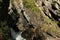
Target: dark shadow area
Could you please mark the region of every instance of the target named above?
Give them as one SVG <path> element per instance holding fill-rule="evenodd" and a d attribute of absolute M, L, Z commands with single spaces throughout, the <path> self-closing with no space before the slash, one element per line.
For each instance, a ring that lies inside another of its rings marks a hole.
<path fill-rule="evenodd" d="M 54 11 L 52 11 L 52 9 L 49 9 L 49 11 L 51 14 L 52 17 L 57 21 L 60 21 L 58 20 L 60 18 L 58 15 L 55 15 L 55 12 Z M 57 14 L 57 13 L 56 14 Z"/>
<path fill-rule="evenodd" d="M 44 2 L 42 2 L 42 6 L 45 6 Z"/>
<path fill-rule="evenodd" d="M 15 26 L 17 26 L 16 23 L 18 22 L 18 18 L 19 18 L 17 14 L 16 15 L 17 11 L 15 8 L 12 8 L 13 11 L 12 14 L 7 16 L 7 20 L 9 27 L 14 29 L 16 31 L 14 32 L 19 32 L 19 29 Z"/>
<path fill-rule="evenodd" d="M 60 21 L 58 24 L 58 25 L 60 29 Z"/>
<path fill-rule="evenodd" d="M 58 19 L 60 18 L 60 16 L 56 15 L 57 13 L 56 14 L 51 10 L 49 8 L 49 12 L 50 12 L 52 17 L 57 21 L 59 22 L 57 25 L 60 27 L 60 22 Z"/>
<path fill-rule="evenodd" d="M 8 9 L 10 2 L 10 0 L 2 0 L 2 2 L 0 6 L 1 7 L 0 10 L 0 23 L 4 21 L 8 22 L 7 23 L 6 26 L 7 24 L 6 28 L 8 25 L 8 29 L 7 27 L 8 31 L 5 33 L 6 30 L 2 31 L 3 32 L 2 36 L 3 34 L 3 40 L 8 40 L 8 36 L 9 37 L 11 38 L 10 29 L 11 28 L 13 28 L 17 33 L 19 31 L 17 27 L 16 26 L 16 22 L 17 24 L 18 17 L 14 17 L 17 19 L 15 20 L 11 17 L 12 16 L 8 14 L 9 10 Z M 2 29 L 3 28 L 4 30 L 4 28 L 5 27 L 0 25 Z M 13 13 L 17 13 L 16 10 L 12 10 L 16 12 Z M 12 40 L 13 39 L 11 39 L 11 40 Z"/>
<path fill-rule="evenodd" d="M 10 35 L 10 28 L 9 27 L 7 27 L 8 22 L 7 24 L 4 24 L 4 21 L 6 21 L 7 22 L 6 18 L 7 19 L 8 16 L 8 7 L 9 7 L 9 2 L 10 2 L 10 0 L 2 0 L 1 5 L 0 5 L 1 8 L 0 8 L 0 24 L 2 22 L 2 25 L 0 25 L 0 27 L 2 31 L 2 37 L 3 39 L 2 40 L 8 40 L 12 38 L 10 36 L 12 36 Z M 4 24 L 4 25 L 3 25 Z"/>
<path fill-rule="evenodd" d="M 54 10 L 58 10 L 57 9 L 54 5 L 55 4 L 50 4 L 52 5 L 52 9 Z"/>
<path fill-rule="evenodd" d="M 48 16 L 46 12 L 43 13 L 50 18 L 52 21 L 52 17 L 49 16 L 49 14 Z"/>
<path fill-rule="evenodd" d="M 49 36 L 53 37 L 53 35 L 49 34 L 51 33 L 46 32 Z"/>
<path fill-rule="evenodd" d="M 21 35 L 22 37 L 26 39 L 30 38 L 31 40 L 31 38 L 34 34 L 35 33 L 31 31 L 33 30 L 28 29 L 24 31 L 23 31 Z"/>
<path fill-rule="evenodd" d="M 1 19 L 2 21 L 5 20 L 8 14 L 8 9 L 10 0 L 2 0 L 1 9 Z"/>
<path fill-rule="evenodd" d="M 42 37 L 38 35 L 38 36 L 33 38 L 33 40 L 43 40 L 43 38 Z"/>
<path fill-rule="evenodd" d="M 22 15 L 26 21 L 28 24 L 29 22 L 26 18 L 24 14 L 24 10 L 21 10 Z"/>

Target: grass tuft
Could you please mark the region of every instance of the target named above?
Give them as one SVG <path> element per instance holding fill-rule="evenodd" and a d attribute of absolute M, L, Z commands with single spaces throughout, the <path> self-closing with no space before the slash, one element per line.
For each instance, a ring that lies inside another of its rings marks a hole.
<path fill-rule="evenodd" d="M 38 7 L 36 7 L 35 2 L 35 0 L 23 0 L 23 3 L 25 7 L 29 9 L 33 12 L 35 13 L 39 13 L 40 9 L 39 11 Z"/>

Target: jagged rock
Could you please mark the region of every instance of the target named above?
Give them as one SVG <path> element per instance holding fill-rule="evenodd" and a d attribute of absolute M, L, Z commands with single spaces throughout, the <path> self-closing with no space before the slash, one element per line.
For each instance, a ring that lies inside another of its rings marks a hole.
<path fill-rule="evenodd" d="M 27 1 L 26 4 L 24 4 L 23 0 L 15 0 L 13 1 L 13 4 L 11 3 L 9 8 L 9 15 L 12 17 L 13 20 L 14 20 L 14 23 L 12 23 L 12 25 L 15 24 L 16 26 L 15 27 L 17 27 L 19 31 L 21 31 L 23 36 L 21 37 L 25 38 L 28 40 L 30 39 L 30 40 L 44 40 L 48 38 L 47 37 L 46 34 L 52 37 L 58 37 L 59 36 L 60 39 L 60 36 L 58 30 L 60 31 L 58 27 L 58 26 L 56 21 L 58 21 L 60 23 L 59 21 L 60 21 L 60 12 L 59 11 L 60 11 L 60 7 L 59 6 L 60 6 L 60 4 L 59 1 L 56 1 L 56 3 L 54 3 L 55 2 L 55 0 L 35 0 L 35 1 L 33 0 L 35 5 L 32 6 L 32 8 L 28 8 L 25 6 L 28 5 L 28 7 L 30 7 L 31 5 L 30 4 L 27 4 L 28 2 L 30 2 L 31 0 L 30 1 L 24 0 Z M 38 13 L 33 12 L 34 10 L 38 11 L 39 10 L 39 12 Z M 36 28 L 36 30 L 34 30 Z M 46 34 L 44 34 L 46 32 Z M 58 32 L 58 34 L 56 32 Z M 36 8 L 36 9 L 33 8 Z M 35 10 L 38 9 L 38 10 Z M 33 9 L 31 10 L 31 9 Z M 39 28 L 39 27 L 41 27 Z M 50 28 L 52 28 L 50 29 Z M 53 29 L 53 28 L 55 28 Z M 33 29 L 31 30 L 31 29 Z M 51 33 L 51 32 L 53 32 Z M 50 34 L 52 34 L 50 35 Z M 43 35 L 41 36 L 41 35 Z M 27 38 L 27 37 L 29 37 Z M 32 2 L 31 2 L 32 3 Z M 24 5 L 23 4 L 24 4 Z M 35 6 L 35 7 L 34 6 Z M 56 22 L 56 23 L 55 22 Z M 52 30 L 51 29 L 52 29 Z M 34 31 L 33 31 L 34 30 Z M 54 30 L 55 30 L 55 31 Z M 49 34 L 50 33 L 50 34 Z M 25 35 L 25 36 L 24 36 Z M 52 35 L 52 36 L 51 36 Z M 31 38 L 31 39 L 30 39 Z"/>

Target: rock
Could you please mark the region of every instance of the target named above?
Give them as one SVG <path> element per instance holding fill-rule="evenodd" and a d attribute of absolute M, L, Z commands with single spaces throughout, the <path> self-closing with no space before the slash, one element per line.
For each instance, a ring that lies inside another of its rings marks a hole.
<path fill-rule="evenodd" d="M 60 12 L 59 11 L 60 11 L 59 2 L 57 0 L 56 3 L 54 1 L 56 0 L 36 0 L 36 1 L 33 0 L 35 5 L 32 6 L 36 6 L 28 9 L 25 5 L 28 5 L 30 7 L 30 3 L 29 4 L 27 4 L 27 2 L 26 2 L 26 4 L 23 3 L 23 0 L 14 0 L 13 5 L 11 3 L 9 8 L 9 15 L 12 17 L 13 20 L 14 20 L 14 23 L 12 23 L 12 25 L 15 23 L 16 27 L 19 29 L 19 31 L 21 31 L 22 32 L 22 37 L 27 39 L 27 40 L 31 40 L 32 39 L 32 40 L 44 40 L 47 39 L 47 36 L 43 33 L 48 32 L 48 34 L 46 33 L 48 35 L 52 37 L 57 37 L 60 36 L 59 34 L 56 33 L 56 32 L 58 32 L 58 31 L 56 31 L 51 33 L 51 31 L 53 31 L 53 30 L 59 30 L 60 31 L 58 28 L 58 26 L 56 21 L 58 21 L 60 23 L 59 21 L 60 21 Z M 35 9 L 37 12 L 38 10 L 36 10 L 36 9 L 39 9 L 39 13 L 35 13 L 33 12 Z M 32 0 L 28 1 L 28 0 L 24 0 L 30 2 Z M 51 40 L 54 40 L 54 39 L 51 39 Z M 41 28 L 43 29 L 41 30 Z M 33 9 L 33 8 L 35 8 Z M 35 28 L 37 28 L 35 29 Z M 48 30 L 50 30 L 48 31 Z M 52 34 L 50 35 L 50 34 Z M 24 5 L 23 5 L 24 4 Z M 31 9 L 32 9 L 32 10 Z M 33 10 L 33 11 L 32 10 Z M 40 27 L 40 28 L 39 28 Z M 51 29 L 50 28 L 51 28 Z M 53 28 L 53 29 L 52 28 Z M 32 29 L 32 30 L 31 29 Z M 51 30 L 52 29 L 52 30 Z M 50 34 L 49 34 L 50 33 Z M 56 34 L 55 33 L 56 33 Z M 51 35 L 52 35 L 52 36 Z M 27 38 L 28 37 L 28 38 Z M 49 39 L 48 39 L 49 40 Z"/>
<path fill-rule="evenodd" d="M 53 7 L 56 9 L 54 10 L 59 10 L 59 6 L 56 2 L 52 4 L 52 8 Z"/>

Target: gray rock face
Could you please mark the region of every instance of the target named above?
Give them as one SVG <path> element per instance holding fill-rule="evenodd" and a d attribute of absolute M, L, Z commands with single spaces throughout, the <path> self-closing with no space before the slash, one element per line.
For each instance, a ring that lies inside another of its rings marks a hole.
<path fill-rule="evenodd" d="M 14 0 L 13 5 L 11 3 L 9 8 L 10 11 L 9 11 L 9 15 L 11 15 L 12 19 L 14 20 L 14 23 L 13 24 L 15 24 L 17 28 L 19 29 L 19 31 L 24 32 L 24 31 L 27 31 L 28 33 L 25 33 L 26 35 L 25 36 L 27 35 L 28 37 L 31 36 L 29 35 L 30 33 L 29 31 L 31 31 L 32 27 L 33 29 L 38 27 L 40 27 L 40 24 L 44 24 L 44 25 L 47 24 L 48 25 L 48 23 L 46 22 L 46 20 L 44 19 L 44 17 L 43 17 L 44 15 L 51 19 L 51 20 L 55 20 L 59 22 L 60 21 L 60 3 L 59 3 L 60 1 L 55 1 L 55 0 L 36 0 L 36 2 L 38 4 L 39 7 L 43 8 L 40 11 L 42 10 L 42 12 L 40 13 L 40 14 L 39 13 L 37 14 L 38 16 L 35 16 L 31 11 L 24 7 L 23 2 L 22 0 L 18 0 L 16 1 L 16 0 Z M 37 40 L 38 37 L 38 35 L 41 35 L 42 34 L 43 36 L 42 37 L 44 36 L 45 39 L 45 36 L 42 33 L 41 34 L 37 34 L 38 32 L 36 33 L 36 35 L 34 34 L 34 36 L 37 36 L 36 40 Z M 42 17 L 41 13 L 44 13 Z M 40 19 L 43 21 L 43 23 L 40 21 Z M 20 38 L 21 35 L 17 37 Z M 50 25 L 53 25 L 50 23 Z M 41 16 L 42 18 L 40 18 Z M 38 28 L 40 30 L 40 29 Z M 27 30 L 27 29 L 29 29 Z M 53 36 L 55 36 L 53 35 Z M 17 39 L 17 40 L 19 40 Z M 30 40 L 32 40 L 30 39 Z M 55 40 L 53 39 L 53 40 Z M 16 21 L 17 20 L 17 21 Z M 34 31 L 35 32 L 35 31 Z M 24 34 L 24 33 L 23 34 Z M 33 35 L 32 35 L 33 36 Z M 16 38 L 16 37 L 15 37 Z M 21 39 L 20 39 L 21 40 Z M 39 40 L 39 39 L 38 39 Z M 49 39 L 48 40 L 49 40 Z"/>
<path fill-rule="evenodd" d="M 14 27 L 16 27 L 20 30 L 18 31 L 22 31 L 22 32 L 27 29 L 30 28 L 31 25 L 33 27 L 31 23 L 30 24 L 30 20 L 31 14 L 27 14 L 29 13 L 24 9 L 22 0 L 16 0 L 18 1 L 14 0 L 13 5 L 11 3 L 9 9 L 10 10 L 8 14 L 11 16 L 14 21 L 15 22 L 11 24 L 13 25 L 13 24 L 17 25 Z M 25 39 L 22 39 L 21 34 L 19 37 L 19 34 L 12 30 L 11 33 L 13 38 L 17 40 L 23 40 Z M 17 21 L 17 22 L 16 23 L 16 21 Z M 13 27 L 13 29 L 14 29 L 14 28 Z M 15 36 L 14 37 L 14 35 L 15 35 Z M 20 37 L 21 37 L 21 38 L 20 39 Z"/>
<path fill-rule="evenodd" d="M 44 1 L 43 0 L 37 0 L 38 5 L 39 5 L 43 7 L 45 13 L 48 17 L 53 19 L 54 18 L 55 20 L 58 20 L 59 22 L 60 16 L 59 15 L 60 15 L 59 9 L 60 10 L 60 6 L 59 3 L 60 1 L 57 1 L 57 0 L 48 0 L 48 1 L 47 0 L 44 0 Z M 44 6 L 42 6 L 42 3 L 44 3 Z M 53 17 L 53 13 L 55 16 Z M 56 17 L 55 19 L 54 17 Z M 49 10 L 50 10 L 50 11 Z M 57 18 L 57 19 L 56 19 Z"/>

